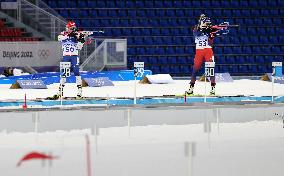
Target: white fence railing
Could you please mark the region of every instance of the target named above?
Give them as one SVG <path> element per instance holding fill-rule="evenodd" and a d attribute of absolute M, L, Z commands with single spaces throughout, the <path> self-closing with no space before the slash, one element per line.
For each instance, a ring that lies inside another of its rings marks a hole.
<path fill-rule="evenodd" d="M 25 24 L 42 33 L 49 37 L 53 40 L 57 40 L 57 36 L 61 31 L 65 30 L 66 20 L 63 18 L 52 9 L 48 7 L 45 3 L 41 1 L 37 1 L 37 4 L 33 4 L 25 0 L 18 0 L 18 9 L 17 16 L 18 20 Z"/>
<path fill-rule="evenodd" d="M 81 56 L 82 62 L 83 62 L 80 67 L 81 70 L 94 71 L 100 71 L 104 69 L 106 67 L 115 67 L 126 68 L 127 64 L 127 40 L 125 39 L 106 39 L 102 41 L 98 40 L 94 42 L 98 47 L 85 59 Z M 101 42 L 99 45 L 98 44 L 98 42 Z"/>

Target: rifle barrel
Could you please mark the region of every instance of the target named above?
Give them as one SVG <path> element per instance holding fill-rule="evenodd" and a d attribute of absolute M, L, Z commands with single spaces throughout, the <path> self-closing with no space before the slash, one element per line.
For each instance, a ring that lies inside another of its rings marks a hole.
<path fill-rule="evenodd" d="M 220 27 L 239 27 L 239 25 L 217 25 Z"/>

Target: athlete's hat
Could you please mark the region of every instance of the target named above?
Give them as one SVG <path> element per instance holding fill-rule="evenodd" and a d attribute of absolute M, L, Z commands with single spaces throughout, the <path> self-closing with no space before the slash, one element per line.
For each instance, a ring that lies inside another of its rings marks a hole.
<path fill-rule="evenodd" d="M 66 23 L 66 28 L 68 29 L 72 29 L 70 30 L 75 29 L 76 29 L 76 25 L 74 21 L 68 21 L 67 25 Z"/>

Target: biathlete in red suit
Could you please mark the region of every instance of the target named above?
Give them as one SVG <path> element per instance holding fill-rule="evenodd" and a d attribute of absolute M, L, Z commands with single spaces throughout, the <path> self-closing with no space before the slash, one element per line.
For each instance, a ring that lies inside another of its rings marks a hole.
<path fill-rule="evenodd" d="M 211 28 L 211 23 L 210 19 L 203 14 L 202 14 L 199 19 L 199 24 L 195 26 L 193 30 L 193 34 L 195 38 L 196 48 L 196 52 L 194 60 L 194 64 L 190 83 L 190 87 L 186 94 L 191 95 L 193 94 L 194 86 L 196 79 L 196 74 L 200 69 L 203 63 L 206 62 L 214 62 L 214 56 L 212 48 L 213 40 L 217 31 L 215 28 Z M 215 84 L 216 86 L 215 80 L 215 76 L 211 77 L 210 76 L 211 85 L 211 89 L 210 93 L 211 95 L 215 95 Z"/>

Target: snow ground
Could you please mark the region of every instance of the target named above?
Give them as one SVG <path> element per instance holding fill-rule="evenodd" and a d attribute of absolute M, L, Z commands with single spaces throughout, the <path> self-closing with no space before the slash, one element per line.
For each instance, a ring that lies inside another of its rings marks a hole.
<path fill-rule="evenodd" d="M 142 176 L 155 176 L 159 175 L 170 176 L 174 175 L 185 176 L 189 175 L 189 169 L 192 169 L 192 175 L 199 176 L 208 175 L 229 176 L 249 176 L 253 175 L 262 176 L 273 175 L 275 176 L 283 174 L 282 167 L 284 160 L 284 135 L 281 121 L 275 120 L 268 121 L 254 121 L 243 123 L 221 123 L 218 128 L 216 123 L 212 124 L 212 129 L 211 133 L 204 133 L 204 124 L 166 125 L 159 125 L 139 126 L 131 128 L 131 135 L 129 136 L 127 127 L 119 127 L 101 128 L 96 140 L 90 129 L 36 133 L 0 132 L 0 170 L 8 176 L 29 175 L 52 175 L 59 176 L 66 175 L 71 176 L 86 175 L 85 134 L 90 135 L 91 143 L 92 171 L 95 176 L 106 176 L 110 175 L 123 176 L 129 175 Z M 50 168 L 47 162 L 43 167 L 41 161 L 28 161 L 23 163 L 21 167 L 16 167 L 16 164 L 22 156 L 31 151 L 50 152 L 59 158 L 53 161 Z M 192 158 L 185 155 L 185 147 L 184 142 L 193 142 L 195 145 L 194 155 Z"/>
<path fill-rule="evenodd" d="M 243 79 L 241 80 L 235 80 L 231 83 L 218 83 L 216 87 L 216 94 L 221 95 L 244 95 L 267 96 L 272 96 L 272 83 L 264 81 L 256 80 L 251 80 Z M 134 81 L 113 81 L 115 86 L 101 87 L 83 87 L 83 96 L 88 97 L 134 97 Z M 170 84 L 137 84 L 137 97 L 148 96 L 154 96 L 171 95 L 182 94 L 188 89 L 189 85 L 189 80 L 176 80 Z M 24 99 L 24 95 L 27 94 L 27 99 L 44 98 L 51 96 L 57 93 L 59 84 L 53 84 L 48 86 L 48 89 L 9 89 L 10 85 L 0 85 L 1 95 L 0 100 L 7 100 Z M 76 96 L 77 92 L 76 84 L 66 84 L 64 91 L 65 96 L 69 96 L 72 97 Z M 277 96 L 284 95 L 284 84 L 274 84 L 274 95 Z M 197 80 L 195 88 L 195 94 L 204 94 L 205 90 L 204 82 L 198 82 Z M 207 83 L 207 94 L 209 94 L 210 88 L 210 83 Z"/>
<path fill-rule="evenodd" d="M 252 176 L 283 175 L 282 166 L 284 162 L 284 141 L 283 124 L 280 119 L 269 120 L 266 116 L 270 116 L 277 109 L 264 106 L 256 109 L 236 109 L 233 114 L 227 109 L 220 111 L 222 121 L 219 125 L 213 120 L 211 133 L 205 133 L 203 120 L 209 115 L 202 109 L 179 109 L 175 112 L 171 109 L 163 110 L 163 116 L 148 109 L 138 110 L 132 113 L 134 117 L 131 122 L 137 124 L 129 130 L 123 111 L 88 111 L 84 110 L 72 111 L 42 111 L 40 115 L 39 133 L 31 132 L 33 128 L 33 123 L 30 112 L 0 113 L 0 170 L 8 176 L 26 176 L 30 175 L 53 176 L 60 176 L 65 175 L 72 176 L 87 175 L 86 170 L 85 135 L 89 134 L 91 142 L 92 176 L 107 176 L 111 175 L 120 176 L 155 176 L 159 175 L 168 176 L 193 176 L 213 175 L 224 176 Z M 232 83 L 218 83 L 215 92 L 219 95 L 244 95 L 271 96 L 272 83 L 263 81 L 262 80 L 236 80 Z M 156 96 L 182 94 L 188 87 L 188 81 L 182 80 L 176 80 L 171 84 L 137 84 L 137 96 Z M 134 81 L 114 82 L 114 87 L 83 88 L 83 95 L 87 97 L 133 97 L 134 91 Z M 56 94 L 59 84 L 48 85 L 48 89 L 36 90 L 9 89 L 9 85 L 0 85 L 0 100 L 8 100 L 23 99 L 26 93 L 28 99 L 43 98 Z M 34 161 L 26 161 L 19 167 L 15 166 L 22 156 L 32 151 L 50 153 L 60 158 L 53 161 L 50 167 L 48 162 Z M 194 143 L 193 157 L 185 156 L 185 142 Z M 76 96 L 76 88 L 75 84 L 67 84 L 65 96 Z M 274 95 L 284 95 L 284 84 L 274 84 Z M 91 129 L 85 126 L 92 126 L 95 122 L 100 124 L 99 136 L 95 137 Z M 204 94 L 204 82 L 196 82 L 195 94 Z M 207 83 L 207 91 L 209 92 L 210 83 Z M 21 129 L 27 132 L 20 132 L 14 128 Z M 63 128 L 69 125 L 71 130 Z M 283 105 L 279 105 L 278 110 L 282 109 Z M 250 120 L 243 120 L 244 117 Z"/>

